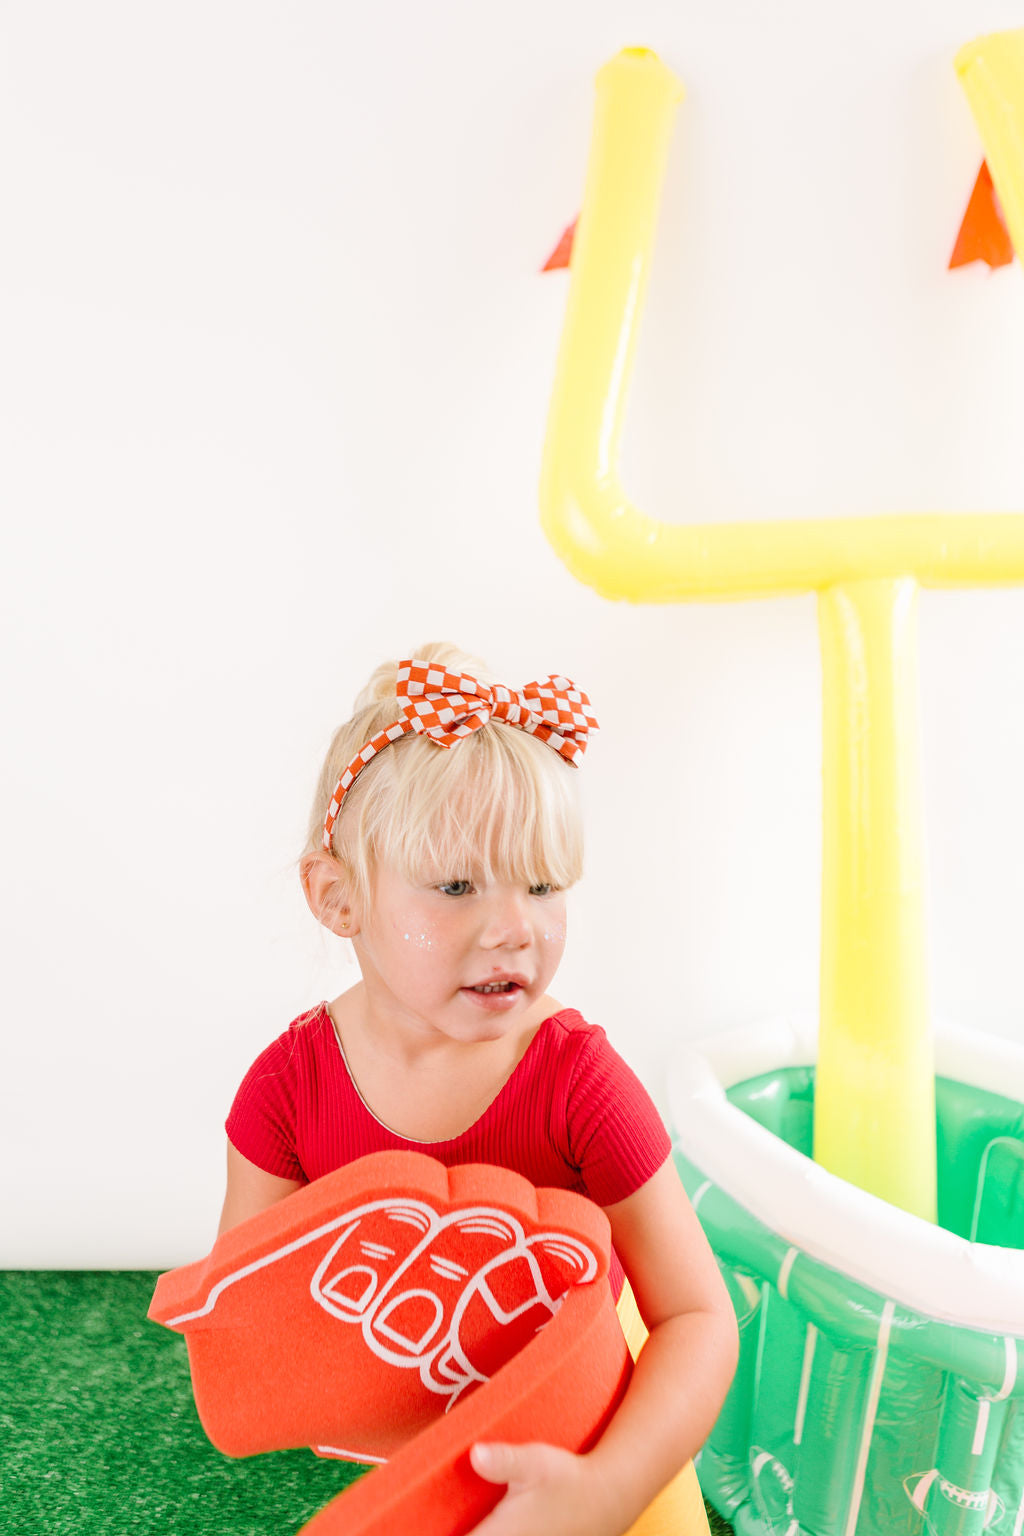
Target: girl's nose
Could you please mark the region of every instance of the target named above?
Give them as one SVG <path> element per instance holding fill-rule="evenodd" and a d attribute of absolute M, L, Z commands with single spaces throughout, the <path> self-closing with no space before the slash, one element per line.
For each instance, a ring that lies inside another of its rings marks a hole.
<path fill-rule="evenodd" d="M 498 895 L 489 905 L 484 926 L 481 933 L 481 944 L 483 948 L 524 947 L 530 942 L 532 933 L 525 894 L 517 892 Z"/>

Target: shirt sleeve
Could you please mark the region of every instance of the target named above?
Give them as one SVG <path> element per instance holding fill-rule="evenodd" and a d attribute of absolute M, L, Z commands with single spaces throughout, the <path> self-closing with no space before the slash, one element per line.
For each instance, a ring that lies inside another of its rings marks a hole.
<path fill-rule="evenodd" d="M 638 1077 L 611 1046 L 603 1029 L 594 1028 L 577 1066 L 568 1094 L 568 1129 L 571 1155 L 582 1176 L 588 1196 L 601 1206 L 611 1205 L 633 1194 L 655 1174 L 671 1153 L 671 1140 L 657 1109 Z"/>
<path fill-rule="evenodd" d="M 246 1158 L 264 1171 L 282 1178 L 306 1181 L 296 1150 L 296 1110 L 297 1096 L 296 1041 L 287 1033 L 267 1047 L 249 1069 L 236 1094 L 225 1126 L 230 1143 Z"/>

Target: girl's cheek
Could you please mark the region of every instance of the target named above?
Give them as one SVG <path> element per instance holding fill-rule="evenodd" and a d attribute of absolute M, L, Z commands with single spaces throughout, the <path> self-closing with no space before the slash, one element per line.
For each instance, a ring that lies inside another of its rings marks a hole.
<path fill-rule="evenodd" d="M 431 925 L 424 921 L 423 915 L 414 910 L 405 913 L 397 912 L 392 916 L 392 930 L 397 941 L 403 945 L 408 945 L 418 950 L 427 950 L 434 947 L 435 935 Z"/>
<path fill-rule="evenodd" d="M 403 942 L 407 943 L 416 949 L 422 951 L 429 951 L 436 947 L 436 935 L 433 929 L 421 923 L 412 922 L 403 926 L 400 931 Z"/>

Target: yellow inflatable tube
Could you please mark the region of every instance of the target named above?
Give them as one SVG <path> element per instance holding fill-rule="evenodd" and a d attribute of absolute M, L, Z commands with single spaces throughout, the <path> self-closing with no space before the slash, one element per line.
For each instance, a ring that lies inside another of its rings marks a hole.
<path fill-rule="evenodd" d="M 564 562 L 579 579 L 608 598 L 650 602 L 721 599 L 820 590 L 844 581 L 911 574 L 928 587 L 969 586 L 1024 581 L 1024 518 L 1006 515 L 933 515 L 686 525 L 654 520 L 632 504 L 621 485 L 619 465 L 625 407 L 649 273 L 659 199 L 675 110 L 684 95 L 680 81 L 652 51 L 628 48 L 615 57 L 597 74 L 595 119 L 584 197 L 573 249 L 569 295 L 549 417 L 540 488 L 542 526 Z"/>
<path fill-rule="evenodd" d="M 628 500 L 618 474 L 624 413 L 651 259 L 658 203 L 674 113 L 683 93 L 679 80 L 650 50 L 629 48 L 600 70 L 589 168 L 571 264 L 571 280 L 542 466 L 541 515 L 546 533 L 570 571 L 606 597 L 651 602 L 726 599 L 810 591 L 818 593 L 824 696 L 821 1016 L 815 1102 L 815 1156 L 830 1172 L 921 1217 L 935 1219 L 934 1052 L 928 1012 L 917 722 L 916 604 L 919 584 L 944 588 L 1024 582 L 1024 516 L 965 514 L 680 525 L 653 520 Z M 1024 120 L 1024 79 L 1018 33 L 964 50 L 961 74 L 991 110 L 983 130 L 994 180 L 1006 205 L 1024 177 L 1020 155 L 1011 143 L 1017 111 Z"/>

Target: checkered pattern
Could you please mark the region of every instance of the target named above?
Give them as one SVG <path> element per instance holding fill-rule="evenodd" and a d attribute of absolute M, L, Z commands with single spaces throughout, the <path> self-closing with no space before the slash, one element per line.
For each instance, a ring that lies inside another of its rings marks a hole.
<path fill-rule="evenodd" d="M 403 717 L 370 740 L 348 766 L 336 787 L 324 822 L 324 849 L 331 850 L 333 832 L 344 796 L 360 771 L 380 750 L 407 733 L 423 734 L 442 748 L 450 748 L 492 719 L 519 727 L 555 748 L 565 759 L 576 766 L 586 748 L 589 731 L 599 728 L 588 698 L 570 679 L 551 675 L 543 682 L 526 683 L 520 692 L 501 684 L 490 685 L 424 662 L 408 660 L 399 665 L 396 690 Z"/>

